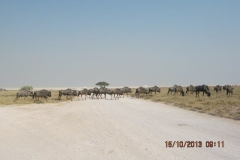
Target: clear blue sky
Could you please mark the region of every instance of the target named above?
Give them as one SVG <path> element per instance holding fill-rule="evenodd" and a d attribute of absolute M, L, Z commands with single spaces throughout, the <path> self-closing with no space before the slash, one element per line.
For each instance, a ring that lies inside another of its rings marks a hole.
<path fill-rule="evenodd" d="M 20 87 L 24 85 L 31 85 L 35 87 L 57 87 L 80 86 L 92 86 L 99 81 L 107 81 L 112 86 L 168 85 L 209 84 L 240 84 L 240 0 L 234 0 L 188 1 L 184 0 L 162 1 L 88 1 L 71 1 L 53 0 L 49 1 L 15 0 L 0 0 L 0 88 L 9 87 Z"/>

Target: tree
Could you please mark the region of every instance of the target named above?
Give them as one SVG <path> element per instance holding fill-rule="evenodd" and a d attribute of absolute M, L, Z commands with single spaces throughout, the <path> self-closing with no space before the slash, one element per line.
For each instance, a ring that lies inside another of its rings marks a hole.
<path fill-rule="evenodd" d="M 33 90 L 33 87 L 31 86 L 23 86 L 23 88 L 22 86 L 20 90 L 22 91 L 26 91 Z"/>
<path fill-rule="evenodd" d="M 103 82 L 99 82 L 94 85 L 96 85 L 102 87 L 104 87 L 110 85 L 106 82 L 102 81 Z"/>

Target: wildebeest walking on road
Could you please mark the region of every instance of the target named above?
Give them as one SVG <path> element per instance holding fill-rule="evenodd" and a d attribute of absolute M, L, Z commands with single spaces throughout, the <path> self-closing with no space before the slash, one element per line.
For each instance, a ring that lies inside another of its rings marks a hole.
<path fill-rule="evenodd" d="M 126 86 L 122 88 L 119 89 L 122 91 L 123 98 L 125 93 L 126 94 L 128 98 L 128 93 L 131 93 L 132 92 L 131 88 L 130 88 Z"/>
<path fill-rule="evenodd" d="M 106 99 L 106 94 L 110 92 L 111 92 L 111 90 L 107 88 L 103 87 L 101 87 L 98 92 L 98 94 L 101 98 L 102 100 L 102 93 L 105 97 L 104 98 Z"/>
<path fill-rule="evenodd" d="M 82 89 L 84 90 L 80 90 L 78 93 L 78 97 L 80 94 L 82 99 L 82 95 L 85 95 L 85 101 L 87 96 L 89 92 L 89 90 L 87 89 Z"/>
<path fill-rule="evenodd" d="M 113 90 L 109 90 L 108 89 L 107 94 L 111 95 L 111 100 L 113 95 L 115 99 L 119 99 L 120 95 L 124 94 L 123 93 L 121 89 L 118 88 Z"/>
<path fill-rule="evenodd" d="M 67 89 L 65 90 L 60 90 L 59 93 L 59 97 L 58 95 L 59 100 L 61 100 L 61 96 L 63 95 L 66 96 L 67 99 L 69 95 L 70 96 L 72 101 L 72 96 L 77 96 L 77 91 L 71 89 Z"/>

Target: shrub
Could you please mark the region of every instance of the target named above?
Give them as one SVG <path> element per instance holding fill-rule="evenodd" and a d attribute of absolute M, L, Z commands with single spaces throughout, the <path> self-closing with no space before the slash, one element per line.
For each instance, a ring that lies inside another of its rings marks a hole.
<path fill-rule="evenodd" d="M 26 91 L 33 90 L 33 87 L 31 86 L 24 86 L 19 89 L 22 91 Z"/>

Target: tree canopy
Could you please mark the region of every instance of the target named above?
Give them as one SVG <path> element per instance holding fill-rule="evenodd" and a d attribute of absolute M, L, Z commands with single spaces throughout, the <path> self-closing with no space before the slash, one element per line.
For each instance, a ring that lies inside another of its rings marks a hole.
<path fill-rule="evenodd" d="M 99 82 L 94 85 L 96 85 L 102 87 L 104 87 L 110 85 L 106 82 L 102 81 L 103 82 Z"/>

